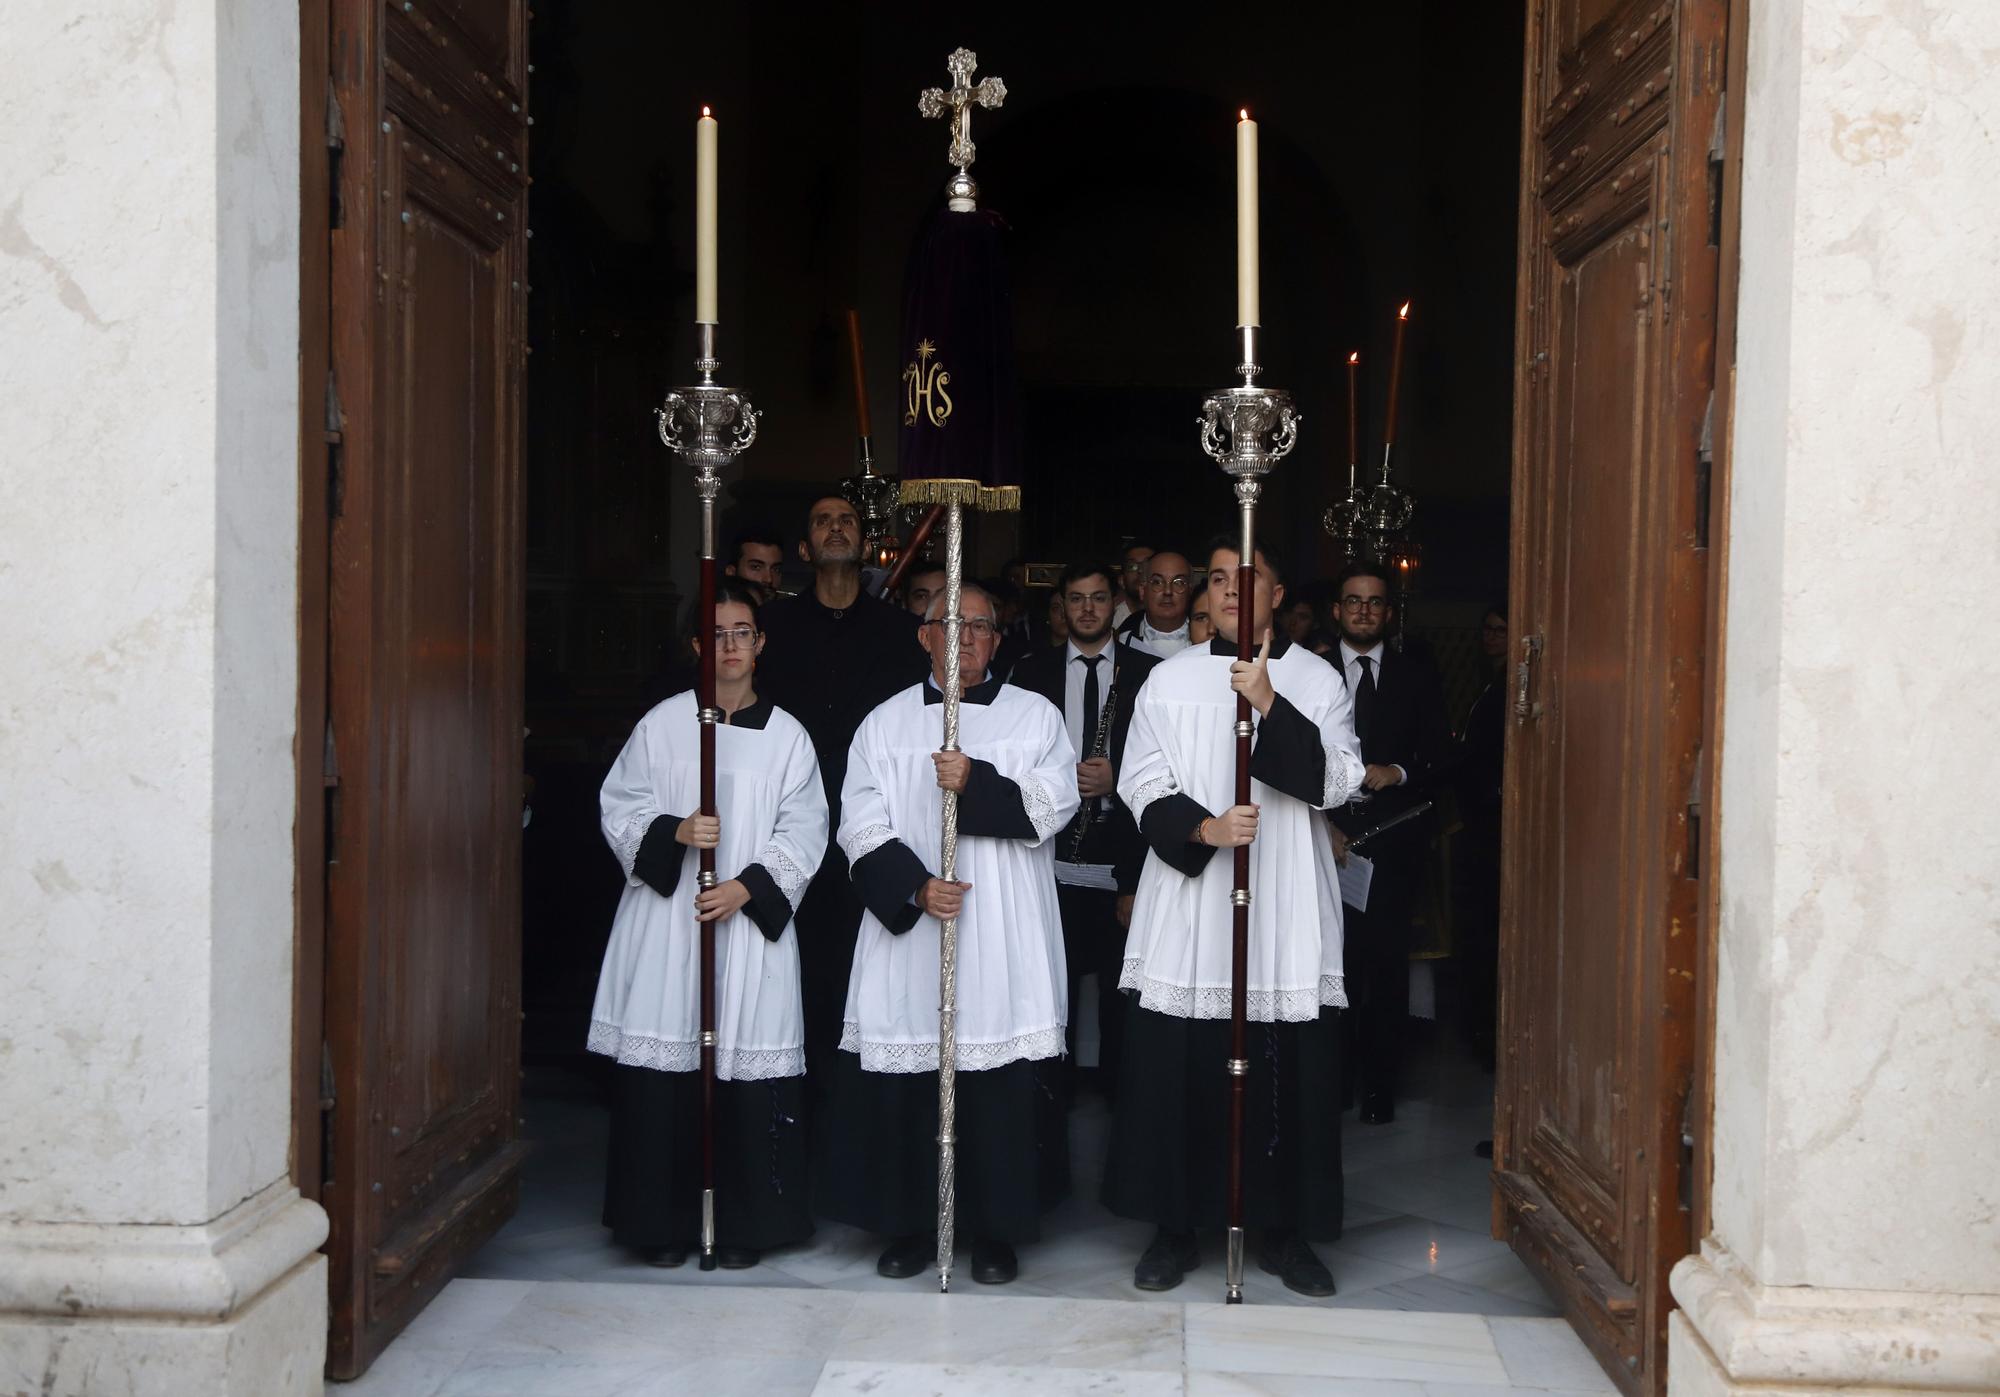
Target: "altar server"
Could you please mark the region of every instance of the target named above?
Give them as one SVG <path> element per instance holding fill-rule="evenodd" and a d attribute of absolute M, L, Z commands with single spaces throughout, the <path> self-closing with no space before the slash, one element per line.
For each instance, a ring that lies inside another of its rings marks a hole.
<path fill-rule="evenodd" d="M 1271 632 L 1272 609 L 1285 590 L 1274 557 L 1258 549 L 1254 598 L 1238 599 L 1238 552 L 1226 542 L 1209 550 L 1207 595 L 1216 636 L 1157 665 L 1140 691 L 1117 786 L 1149 846 L 1135 901 L 1120 985 L 1133 994 L 1103 1198 L 1114 1213 L 1155 1223 L 1159 1231 L 1134 1270 L 1140 1289 L 1170 1290 L 1201 1260 L 1194 1229 L 1225 1223 L 1233 862 L 1214 853 L 1248 844 L 1251 852 L 1247 1001 L 1249 1079 L 1244 1154 L 1246 1217 L 1259 1263 L 1300 1294 L 1331 1295 L 1335 1282 L 1307 1242 L 1338 1238 L 1342 1209 L 1336 1011 L 1345 1002 L 1338 878 L 1323 810 L 1342 803 L 1363 777 L 1346 688 L 1327 661 Z M 1256 715 L 1250 805 L 1234 805 L 1236 693 L 1246 694 Z M 1236 660 L 1238 624 L 1249 624 L 1264 646 L 1254 662 Z"/>
<path fill-rule="evenodd" d="M 969 584 L 962 590 L 960 752 L 941 752 L 942 686 L 947 655 L 942 594 L 934 598 L 921 637 L 933 663 L 931 677 L 884 702 L 860 724 L 849 754 L 838 835 L 865 907 L 851 974 L 819 1195 L 825 1215 L 893 1238 L 877 1265 L 885 1277 L 917 1276 L 934 1260 L 937 1211 L 940 921 L 957 916 L 956 1193 L 958 1230 L 972 1239 L 970 1272 L 976 1282 L 1004 1283 L 1019 1271 L 1014 1245 L 1038 1238 L 1040 1216 L 1067 1188 L 1066 1131 L 1054 1069 L 1063 1050 L 1066 1013 L 1065 967 L 1051 841 L 1077 810 L 1076 755 L 1057 707 L 988 673 L 998 638 L 995 607 L 986 592 Z M 958 792 L 956 880 L 939 878 L 942 790 Z"/>
<path fill-rule="evenodd" d="M 683 1263 L 699 1234 L 701 1188 L 700 922 L 716 922 L 716 1230 L 718 1262 L 728 1269 L 755 1265 L 764 1249 L 802 1240 L 811 1234 L 801 1093 L 805 1057 L 798 943 L 792 918 L 828 842 L 828 811 L 812 744 L 802 724 L 754 691 L 756 659 L 764 644 L 750 591 L 732 578 L 719 586 L 714 634 L 695 643 L 716 645 L 716 700 L 726 719 L 716 729 L 716 817 L 699 815 L 699 731 L 695 694 L 687 690 L 659 704 L 640 721 L 602 786 L 602 829 L 626 876 L 597 990 L 587 1046 L 617 1060 L 604 1220 L 617 1239 L 665 1267 Z M 697 887 L 697 849 L 714 848 L 720 884 L 706 892 Z"/>

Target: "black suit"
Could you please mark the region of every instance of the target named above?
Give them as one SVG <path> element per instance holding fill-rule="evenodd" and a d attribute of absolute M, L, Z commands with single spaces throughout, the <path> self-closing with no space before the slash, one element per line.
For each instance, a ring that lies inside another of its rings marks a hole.
<path fill-rule="evenodd" d="M 1126 936 L 1116 917 L 1117 898 L 1134 894 L 1147 849 L 1128 809 L 1114 794 L 1106 798 L 1105 816 L 1090 823 L 1079 847 L 1074 825 L 1056 834 L 1056 856 L 1059 861 L 1112 866 L 1116 890 L 1057 883 L 1064 934 L 1070 1009 L 1069 1049 L 1074 1062 L 1078 991 L 1083 975 L 1097 974 L 1100 1042 L 1100 1079 L 1107 1094 L 1116 1089 L 1125 1002 L 1117 989 Z M 1106 649 L 1111 662 L 1099 667 L 1100 713 L 1110 709 L 1106 748 L 1115 773 L 1122 762 L 1138 689 L 1159 659 L 1121 644 Z M 1009 682 L 1039 694 L 1064 713 L 1069 646 L 1046 648 L 1020 661 Z M 1085 733 L 1079 757 L 1088 757 L 1093 734 Z"/>
<path fill-rule="evenodd" d="M 1365 1109 L 1372 1100 L 1385 1107 L 1393 1101 L 1400 1068 L 1408 1000 L 1410 924 L 1432 822 L 1420 817 L 1369 841 L 1362 851 L 1375 865 L 1365 913 L 1345 907 L 1344 948 L 1356 1040 L 1359 1084 Z M 1432 788 L 1445 758 L 1449 737 L 1439 676 L 1428 660 L 1413 652 L 1397 653 L 1385 646 L 1371 671 L 1376 691 L 1371 701 L 1356 693 L 1356 731 L 1365 764 L 1402 766 L 1406 782 L 1374 793 L 1366 802 L 1349 802 L 1330 813 L 1334 824 L 1353 839 L 1436 794 Z M 1346 654 L 1338 647 L 1327 656 L 1354 692 L 1356 687 Z"/>

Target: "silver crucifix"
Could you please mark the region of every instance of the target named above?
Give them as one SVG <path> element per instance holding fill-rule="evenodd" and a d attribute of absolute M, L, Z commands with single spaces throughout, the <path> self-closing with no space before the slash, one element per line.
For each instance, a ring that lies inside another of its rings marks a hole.
<path fill-rule="evenodd" d="M 947 158 L 958 172 L 947 185 L 953 209 L 969 212 L 976 197 L 976 187 L 967 173 L 977 154 L 971 135 L 971 108 L 976 104 L 993 110 L 1003 105 L 1007 90 L 1001 78 L 989 76 L 974 84 L 971 80 L 977 66 L 976 54 L 963 47 L 953 50 L 946 63 L 954 81 L 951 89 L 929 88 L 919 94 L 919 113 L 928 119 L 949 115 L 952 135 Z"/>

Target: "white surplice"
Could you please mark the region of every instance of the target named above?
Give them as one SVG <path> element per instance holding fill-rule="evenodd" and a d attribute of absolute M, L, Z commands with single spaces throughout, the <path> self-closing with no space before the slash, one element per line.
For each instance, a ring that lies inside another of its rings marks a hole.
<path fill-rule="evenodd" d="M 1290 645 L 1268 662 L 1272 687 L 1317 729 L 1324 760 L 1323 787 L 1313 805 L 1253 779 L 1250 800 L 1260 808 L 1259 832 L 1251 847 L 1247 1018 L 1260 1022 L 1313 1020 L 1323 1005 L 1343 1006 L 1342 914 L 1332 850 L 1323 810 L 1341 804 L 1364 776 L 1347 690 L 1332 665 L 1302 646 Z M 1118 791 L 1142 827 L 1147 807 L 1162 798 L 1182 793 L 1214 815 L 1235 804 L 1235 696 L 1228 679 L 1233 656 L 1214 655 L 1207 645 L 1189 648 L 1156 666 L 1137 695 Z M 1142 1008 L 1182 1018 L 1228 1018 L 1230 1011 L 1233 853 L 1219 848 L 1192 879 L 1149 850 L 1138 884 L 1120 987 L 1137 990 Z"/>
<path fill-rule="evenodd" d="M 682 846 L 682 870 L 670 896 L 663 896 L 632 872 L 650 824 L 662 816 L 677 820 L 699 809 L 699 736 L 695 696 L 691 690 L 663 701 L 642 718 L 611 770 L 601 791 L 602 829 L 628 880 L 614 919 L 595 1001 L 587 1047 L 624 1063 L 668 1071 L 693 1071 L 699 1066 L 699 928 L 693 911 L 699 853 Z M 758 863 L 794 910 L 824 854 L 828 833 L 827 805 L 814 751 L 803 726 L 773 705 L 763 728 L 718 725 L 716 732 L 716 805 L 722 828 L 715 864 L 719 880 L 728 881 Z M 772 942 L 742 910 L 716 924 L 717 1077 L 736 1081 L 800 1075 L 805 1069 L 798 944 L 792 923 Z"/>
<path fill-rule="evenodd" d="M 961 703 L 959 748 L 1018 784 L 1034 839 L 958 836 L 956 876 L 970 885 L 957 925 L 957 1068 L 972 1071 L 1061 1055 L 1066 1021 L 1066 972 L 1051 837 L 1066 826 L 1080 803 L 1075 784 L 1076 757 L 1059 710 L 1037 693 L 999 684 L 990 704 Z M 916 685 L 889 699 L 861 723 L 850 751 L 838 841 L 853 865 L 891 840 L 900 840 L 935 877 L 941 865 L 941 797 L 932 756 L 942 745 L 942 705 L 925 702 L 926 685 Z M 926 913 L 902 934 L 891 933 L 873 911 L 866 911 L 858 934 L 840 1048 L 858 1053 L 863 1071 L 916 1073 L 938 1068 L 940 923 Z"/>

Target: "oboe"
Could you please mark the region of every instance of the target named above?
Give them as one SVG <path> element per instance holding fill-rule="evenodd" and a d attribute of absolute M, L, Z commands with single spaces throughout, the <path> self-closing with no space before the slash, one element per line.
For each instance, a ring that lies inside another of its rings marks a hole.
<path fill-rule="evenodd" d="M 1112 681 L 1100 712 L 1087 759 L 1099 759 L 1108 755 L 1108 740 L 1114 718 L 1118 696 L 1115 662 Z M 1097 816 L 1094 811 L 1097 797 L 1082 802 L 1073 824 L 1068 863 L 1079 863 L 1084 843 Z"/>

